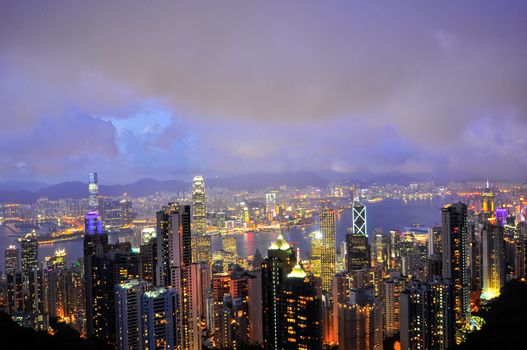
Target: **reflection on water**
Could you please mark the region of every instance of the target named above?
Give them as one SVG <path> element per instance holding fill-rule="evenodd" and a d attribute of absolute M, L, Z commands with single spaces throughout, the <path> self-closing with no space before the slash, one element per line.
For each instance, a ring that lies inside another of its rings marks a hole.
<path fill-rule="evenodd" d="M 372 232 L 374 228 L 383 228 L 385 233 L 392 229 L 397 229 L 414 224 L 420 224 L 424 226 L 430 226 L 440 222 L 440 208 L 445 204 L 450 202 L 450 198 L 436 198 L 429 200 L 416 200 L 405 202 L 398 200 L 386 200 L 376 203 L 367 204 L 368 232 Z M 240 256 L 246 256 L 254 254 L 257 249 L 265 256 L 270 245 L 278 236 L 278 232 L 249 232 L 245 234 L 237 236 L 237 248 Z M 83 255 L 83 244 L 82 240 L 71 241 L 42 246 L 39 249 L 39 257 L 41 261 L 46 256 L 53 256 L 55 249 L 66 249 L 68 263 L 72 262 Z M 310 253 L 310 244 L 308 234 L 318 229 L 316 225 L 310 229 L 308 228 L 303 232 L 298 227 L 284 232 L 284 236 L 292 245 L 300 247 L 302 257 L 307 257 Z M 336 229 L 337 233 L 337 244 L 345 239 L 346 229 L 351 226 L 351 210 L 345 210 L 338 216 Z M 0 247 L 2 254 L 8 245 L 16 242 L 17 237 L 8 235 L 12 233 L 0 225 Z M 219 236 L 214 236 L 212 242 L 214 250 L 221 249 L 221 240 Z M 110 236 L 110 242 L 116 242 L 118 237 L 125 240 L 131 237 L 126 235 Z M 3 253 L 0 261 L 0 270 L 4 269 Z"/>

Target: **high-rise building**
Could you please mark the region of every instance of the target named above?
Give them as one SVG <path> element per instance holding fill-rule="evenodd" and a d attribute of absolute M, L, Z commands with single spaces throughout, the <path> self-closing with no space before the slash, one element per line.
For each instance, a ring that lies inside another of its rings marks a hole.
<path fill-rule="evenodd" d="M 373 234 L 372 251 L 370 256 L 371 260 L 372 267 L 386 268 L 388 266 L 385 266 L 386 263 L 384 255 L 384 232 L 382 228 L 377 228 L 373 230 Z"/>
<path fill-rule="evenodd" d="M 320 230 L 322 234 L 321 247 L 321 273 L 322 291 L 330 292 L 333 278 L 336 272 L 336 231 L 335 210 L 333 209 L 323 208 L 320 213 Z"/>
<path fill-rule="evenodd" d="M 86 214 L 85 223 L 84 248 L 84 270 L 85 292 L 86 314 L 86 329 L 88 336 L 94 335 L 111 343 L 115 341 L 114 337 L 115 333 L 115 321 L 113 268 L 112 263 L 108 255 L 109 251 L 108 239 L 108 235 L 102 231 L 102 224 L 99 216 L 97 212 L 90 212 Z"/>
<path fill-rule="evenodd" d="M 143 327 L 142 299 L 143 295 L 147 290 L 149 286 L 148 282 L 136 280 L 131 280 L 124 283 L 117 284 L 115 290 L 116 295 L 117 335 L 118 348 L 121 350 L 143 350 Z"/>
<path fill-rule="evenodd" d="M 433 254 L 437 254 L 441 255 L 442 253 L 442 228 L 439 226 L 433 226 L 428 229 L 428 252 L 429 256 Z"/>
<path fill-rule="evenodd" d="M 487 181 L 486 188 L 482 194 L 482 212 L 485 213 L 490 213 L 490 214 L 494 213 L 495 207 L 494 196 L 490 189 L 490 186 L 488 180 Z"/>
<path fill-rule="evenodd" d="M 311 260 L 310 258 L 311 266 L 311 271 L 315 277 L 321 277 L 321 253 L 322 239 L 322 235 L 321 231 L 315 231 L 310 234 L 311 242 Z"/>
<path fill-rule="evenodd" d="M 367 220 L 366 207 L 358 201 L 354 201 L 352 208 L 352 224 L 353 222 L 352 231 L 353 234 L 362 235 L 368 236 L 367 225 Z"/>
<path fill-rule="evenodd" d="M 299 264 L 296 264 L 287 276 L 281 298 L 281 313 L 284 319 L 281 330 L 282 348 L 287 349 L 296 349 L 300 350 L 305 349 L 322 349 L 321 302 L 314 283 L 306 274 Z"/>
<path fill-rule="evenodd" d="M 212 263 L 212 259 L 211 240 L 210 236 L 207 236 L 206 213 L 206 201 L 204 181 L 202 175 L 196 175 L 193 180 L 192 191 L 192 222 L 193 244 L 193 262 L 206 261 L 210 264 Z"/>
<path fill-rule="evenodd" d="M 142 308 L 143 322 L 142 326 L 143 332 L 143 341 L 144 349 L 175 349 L 181 344 L 179 339 L 177 339 L 177 312 L 178 305 L 176 289 L 169 289 L 162 287 L 158 287 L 144 293 L 142 299 Z"/>
<path fill-rule="evenodd" d="M 38 251 L 38 242 L 37 237 L 35 231 L 27 234 L 19 240 L 21 249 L 21 264 L 22 272 L 27 274 L 34 270 L 39 268 Z"/>
<path fill-rule="evenodd" d="M 98 184 L 98 176 L 96 172 L 91 172 L 93 173 L 89 173 L 89 182 L 88 186 L 89 194 L 88 202 L 89 208 L 92 211 L 99 211 L 99 205 L 98 201 L 99 201 L 98 195 L 99 191 Z"/>
<path fill-rule="evenodd" d="M 338 325 L 338 348 L 344 350 L 353 350 L 357 349 L 374 350 L 382 350 L 382 310 L 381 303 L 373 297 L 373 288 L 366 289 L 352 289 L 350 292 L 350 298 L 338 301 L 336 305 L 336 313 L 335 317 Z"/>
<path fill-rule="evenodd" d="M 5 270 L 6 274 L 16 272 L 19 268 L 19 256 L 17 247 L 14 245 L 10 245 L 5 251 Z"/>
<path fill-rule="evenodd" d="M 443 245 L 443 276 L 451 281 L 453 285 L 455 298 L 454 308 L 456 312 L 456 320 L 465 321 L 469 319 L 470 315 L 470 286 L 468 264 L 469 249 L 468 244 L 467 219 L 467 206 L 463 203 L 459 202 L 442 208 L 442 223 L 443 235 L 442 239 Z"/>
<path fill-rule="evenodd" d="M 187 205 L 180 205 L 176 203 L 171 203 L 157 213 L 158 234 L 157 235 L 158 263 L 157 273 L 159 274 L 157 280 L 158 285 L 175 288 L 179 298 L 176 337 L 181 340 L 181 350 L 201 350 L 201 338 L 199 330 L 198 310 L 196 309 L 200 303 L 199 293 L 195 291 L 197 271 L 199 264 L 192 264 L 191 225 L 191 207 Z"/>
<path fill-rule="evenodd" d="M 500 290 L 505 282 L 505 265 L 504 248 L 503 227 L 495 223 L 489 221 L 484 224 L 482 231 L 482 247 L 481 257 L 483 273 L 482 284 L 483 282 L 482 297 L 484 299 L 490 299 L 499 296 Z"/>
<path fill-rule="evenodd" d="M 518 279 L 527 278 L 527 222 L 519 222 L 516 227 L 515 232 L 515 260 L 514 264 L 515 270 L 514 276 Z"/>
<path fill-rule="evenodd" d="M 287 276 L 291 271 L 296 262 L 296 258 L 292 248 L 281 234 L 280 234 L 268 249 L 268 256 L 262 264 L 262 298 L 264 347 L 273 350 L 281 349 L 284 340 L 281 337 L 281 330 L 283 325 L 284 319 L 280 312 L 280 308 L 282 295 L 282 286 L 284 286 Z"/>
<path fill-rule="evenodd" d="M 400 321 L 399 317 L 400 311 L 400 295 L 406 288 L 408 279 L 399 272 L 391 272 L 389 279 L 383 282 L 383 299 L 384 315 L 383 319 L 384 327 L 384 333 L 387 338 L 394 335 L 399 331 Z"/>
<path fill-rule="evenodd" d="M 368 236 L 361 234 L 357 234 L 349 233 L 346 235 L 347 253 L 347 262 L 346 267 L 347 271 L 358 270 L 368 268 L 370 265 L 370 256 L 369 251 Z"/>

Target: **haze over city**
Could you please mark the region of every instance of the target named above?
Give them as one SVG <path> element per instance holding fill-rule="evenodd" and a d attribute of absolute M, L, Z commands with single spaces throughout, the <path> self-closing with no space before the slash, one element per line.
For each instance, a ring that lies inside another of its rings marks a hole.
<path fill-rule="evenodd" d="M 527 2 L 523 1 L 284 1 L 199 0 L 195 1 L 7 1 L 0 2 L 0 338 L 2 349 L 155 350 L 465 350 L 526 348 L 527 288 Z"/>

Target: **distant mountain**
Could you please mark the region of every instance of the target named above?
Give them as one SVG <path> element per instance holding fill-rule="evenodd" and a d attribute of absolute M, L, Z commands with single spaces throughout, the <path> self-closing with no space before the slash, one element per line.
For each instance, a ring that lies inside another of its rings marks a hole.
<path fill-rule="evenodd" d="M 0 191 L 28 191 L 32 192 L 37 191 L 46 187 L 50 185 L 45 183 L 34 181 L 26 181 L 11 180 L 5 181 L 0 182 Z"/>
<path fill-rule="evenodd" d="M 309 186 L 323 187 L 327 185 L 327 181 L 318 175 L 311 173 L 299 172 L 295 173 L 259 174 L 244 175 L 227 178 L 205 178 L 206 187 L 224 187 L 235 190 L 252 190 L 276 187 L 282 185 L 302 187 Z M 61 198 L 85 198 L 88 196 L 87 183 L 70 181 L 44 187 L 34 191 L 25 189 L 19 190 L 20 187 L 11 188 L 4 186 L 0 193 L 0 203 L 14 202 L 15 203 L 31 203 L 42 197 L 54 200 Z M 160 181 L 153 179 L 142 179 L 130 184 L 120 185 L 99 185 L 99 192 L 101 195 L 114 196 L 119 196 L 125 193 L 133 197 L 144 196 L 152 194 L 156 192 L 170 192 L 187 191 L 191 189 L 191 183 L 175 180 Z"/>

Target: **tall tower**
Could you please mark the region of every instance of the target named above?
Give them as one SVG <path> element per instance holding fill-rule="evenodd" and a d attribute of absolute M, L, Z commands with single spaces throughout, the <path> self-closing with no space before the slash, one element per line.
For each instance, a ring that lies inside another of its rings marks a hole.
<path fill-rule="evenodd" d="M 482 212 L 493 215 L 495 208 L 494 196 L 490 189 L 489 181 L 487 180 L 486 184 L 486 188 L 485 190 L 482 194 Z"/>
<path fill-rule="evenodd" d="M 361 235 L 368 236 L 367 226 L 367 222 L 366 207 L 358 201 L 354 201 L 352 208 L 352 223 L 353 221 L 352 233 L 357 235 Z"/>
<path fill-rule="evenodd" d="M 504 246 L 503 227 L 490 220 L 484 224 L 482 231 L 482 254 L 481 258 L 483 270 L 483 280 L 482 299 L 491 299 L 498 296 L 501 288 L 505 282 L 505 261 L 504 254 L 505 250 Z"/>
<path fill-rule="evenodd" d="M 145 349 L 174 349 L 179 342 L 176 338 L 176 331 L 177 297 L 175 289 L 167 289 L 159 286 L 158 288 L 145 292 L 142 298 L 142 306 L 143 322 L 142 326 L 143 332 L 143 343 Z"/>
<path fill-rule="evenodd" d="M 196 175 L 193 180 L 192 191 L 192 219 L 193 247 L 192 258 L 193 262 L 207 261 L 210 266 L 212 262 L 211 237 L 206 235 L 207 231 L 206 222 L 206 200 L 204 182 L 202 175 Z"/>
<path fill-rule="evenodd" d="M 89 173 L 89 182 L 88 186 L 89 194 L 88 202 L 89 208 L 92 211 L 99 211 L 98 195 L 99 191 L 98 184 L 98 176 L 96 172 L 91 172 L 93 173 Z"/>
<path fill-rule="evenodd" d="M 142 325 L 142 298 L 143 294 L 148 288 L 149 284 L 145 281 L 132 280 L 116 285 L 116 302 L 117 324 L 117 333 L 118 347 L 120 350 L 143 349 L 143 335 L 144 331 Z"/>
<path fill-rule="evenodd" d="M 268 256 L 262 264 L 262 292 L 263 328 L 264 348 L 274 350 L 282 349 L 282 343 L 281 330 L 284 319 L 280 309 L 282 293 L 282 286 L 284 286 L 287 276 L 291 272 L 296 260 L 293 250 L 280 233 L 277 239 L 268 249 Z"/>
<path fill-rule="evenodd" d="M 347 254 L 346 267 L 347 271 L 358 270 L 370 267 L 370 251 L 368 241 L 368 236 L 361 234 L 347 233 L 346 238 Z"/>
<path fill-rule="evenodd" d="M 467 320 L 470 316 L 470 286 L 468 266 L 469 242 L 468 238 L 467 207 L 464 203 L 459 202 L 441 209 L 443 235 L 442 239 L 443 247 L 443 273 L 444 277 L 450 279 L 452 283 L 455 297 L 454 308 L 456 315 L 456 320 L 462 321 Z"/>
<path fill-rule="evenodd" d="M 39 268 L 38 255 L 38 242 L 37 237 L 35 231 L 27 234 L 19 240 L 21 248 L 21 256 L 22 272 L 27 274 Z"/>
<path fill-rule="evenodd" d="M 175 288 L 179 297 L 177 324 L 177 336 L 181 341 L 181 350 L 201 350 L 201 338 L 197 327 L 199 322 L 196 318 L 197 296 L 193 288 L 195 282 L 192 277 L 196 275 L 192 261 L 191 230 L 191 207 L 187 205 L 180 205 L 176 203 L 170 203 L 157 213 L 158 232 L 157 236 L 158 262 L 158 285 Z"/>
<path fill-rule="evenodd" d="M 5 251 L 5 269 L 6 273 L 11 273 L 16 272 L 19 268 L 19 259 L 18 250 L 15 245 L 10 245 Z"/>
<path fill-rule="evenodd" d="M 314 282 L 306 274 L 299 264 L 296 264 L 287 276 L 281 298 L 282 314 L 284 318 L 284 323 L 281 328 L 283 344 L 283 348 L 288 349 L 322 349 L 321 301 L 316 289 Z"/>
<path fill-rule="evenodd" d="M 92 211 L 87 213 L 85 220 L 84 251 L 84 272 L 87 330 L 88 336 L 94 335 L 111 343 L 114 343 L 115 325 L 114 292 L 113 267 L 109 254 L 108 235 L 102 231 L 102 223 L 100 217 L 97 212 Z"/>
<path fill-rule="evenodd" d="M 336 272 L 336 231 L 335 210 L 325 208 L 320 211 L 320 230 L 322 234 L 321 251 L 321 270 L 322 290 L 328 292 L 331 290 L 332 282 L 334 276 Z"/>

